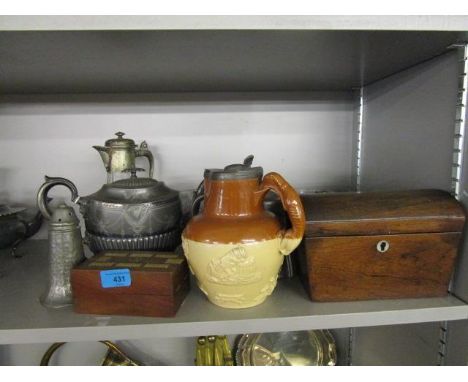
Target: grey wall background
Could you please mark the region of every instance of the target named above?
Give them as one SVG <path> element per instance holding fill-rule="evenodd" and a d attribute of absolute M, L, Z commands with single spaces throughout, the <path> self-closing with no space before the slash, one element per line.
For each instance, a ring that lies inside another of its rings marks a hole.
<path fill-rule="evenodd" d="M 457 365 L 468 366 L 468 319 L 463 321 L 459 321 L 449 322 L 448 327 L 447 339 L 449 344 L 447 350 L 446 365 Z"/>
<path fill-rule="evenodd" d="M 365 95 L 363 129 L 361 190 L 381 190 L 427 188 L 437 188 L 451 191 L 451 169 L 455 113 L 457 101 L 458 79 L 458 58 L 456 52 L 452 52 L 377 82 L 365 88 Z"/>
<path fill-rule="evenodd" d="M 453 286 L 453 291 L 466 302 L 468 302 L 468 242 L 467 238 L 468 228 L 468 223 L 465 227 L 465 231 L 464 238 L 457 264 Z M 468 211 L 468 138 L 465 134 L 464 141 L 464 145 L 463 162 L 460 183 L 460 199 L 465 207 L 465 211 Z M 466 114 L 464 117 L 465 121 L 468 121 L 468 108 L 466 108 Z M 468 354 L 468 343 L 465 349 Z M 467 343 L 468 341 L 468 334 L 467 336 Z M 468 125 L 468 122 L 465 122 Z"/>
<path fill-rule="evenodd" d="M 90 147 L 95 144 L 103 144 L 106 139 L 114 137 L 115 132 L 122 131 L 139 142 L 145 138 L 156 158 L 156 177 L 179 189 L 197 187 L 205 167 L 217 167 L 240 161 L 250 153 L 256 155 L 254 163 L 264 166 L 265 172 L 274 170 L 284 174 L 292 184 L 301 189 L 325 189 L 333 187 L 347 187 L 351 181 L 352 120 L 353 116 L 352 95 L 347 93 L 308 93 L 301 95 L 285 95 L 285 100 L 242 99 L 237 96 L 233 99 L 228 94 L 210 95 L 208 100 L 204 100 L 202 95 L 193 94 L 181 100 L 169 100 L 163 96 L 104 96 L 69 98 L 65 96 L 51 99 L 46 96 L 26 99 L 19 97 L 0 99 L 0 149 L 2 153 L 2 195 L 13 201 L 28 202 L 34 195 L 44 173 L 65 175 L 75 180 L 81 193 L 85 194 L 96 190 L 105 180 L 105 172 L 98 153 Z"/>
<path fill-rule="evenodd" d="M 396 365 L 407 366 L 428 365 L 437 365 L 439 338 L 439 322 L 431 323 L 404 325 L 361 328 L 356 328 L 352 355 L 353 365 L 361 365 L 376 366 L 385 365 L 389 366 Z"/>
<path fill-rule="evenodd" d="M 273 170 L 282 174 L 292 185 L 301 190 L 345 190 L 352 187 L 352 140 L 353 108 L 352 93 L 317 93 L 265 94 L 232 94 L 132 95 L 3 97 L 0 101 L 0 150 L 2 157 L 0 168 L 0 197 L 3 202 L 34 205 L 36 194 L 44 175 L 68 177 L 76 184 L 81 195 L 87 195 L 97 190 L 106 180 L 105 170 L 99 155 L 91 146 L 101 145 L 117 131 L 122 131 L 139 143 L 145 138 L 156 159 L 155 177 L 178 190 L 195 189 L 200 182 L 205 168 L 222 167 L 231 163 L 239 163 L 249 154 L 255 154 L 254 164 L 264 166 L 265 173 Z M 58 188 L 52 191 L 51 197 L 70 199 L 67 190 Z M 143 158 L 138 164 L 145 167 Z"/>

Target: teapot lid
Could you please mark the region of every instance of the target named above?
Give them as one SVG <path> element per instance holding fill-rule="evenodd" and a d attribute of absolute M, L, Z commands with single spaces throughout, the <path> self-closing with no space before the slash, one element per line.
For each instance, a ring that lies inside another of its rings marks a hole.
<path fill-rule="evenodd" d="M 232 164 L 227 166 L 223 169 L 206 169 L 204 173 L 204 177 L 208 179 L 215 180 L 230 180 L 253 179 L 258 179 L 262 178 L 263 174 L 263 168 L 258 166 L 259 167 L 251 167 L 254 157 L 253 155 L 248 155 L 244 160 L 243 164 Z"/>
<path fill-rule="evenodd" d="M 124 138 L 122 137 L 126 134 L 122 132 L 118 132 L 114 134 L 118 137 L 117 138 L 113 138 L 106 141 L 105 144 L 106 147 L 112 147 L 129 148 L 133 148 L 136 146 L 134 140 L 128 138 Z"/>
<path fill-rule="evenodd" d="M 136 175 L 137 172 L 143 171 L 145 170 L 141 168 L 137 168 L 132 168 L 123 170 L 123 172 L 130 172 L 131 174 L 130 178 L 122 179 L 116 181 L 110 184 L 111 186 L 116 188 L 131 189 L 138 189 L 150 187 L 154 187 L 156 184 L 161 183 L 156 180 L 151 178 L 138 178 Z"/>
<path fill-rule="evenodd" d="M 178 200 L 179 196 L 178 192 L 167 187 L 164 183 L 151 178 L 136 178 L 136 172 L 145 170 L 138 168 L 132 168 L 130 171 L 132 174 L 130 178 L 118 180 L 108 184 L 104 184 L 101 189 L 94 194 L 88 197 L 88 198 L 104 202 L 126 204 L 137 204 L 149 202 L 161 204 Z"/>

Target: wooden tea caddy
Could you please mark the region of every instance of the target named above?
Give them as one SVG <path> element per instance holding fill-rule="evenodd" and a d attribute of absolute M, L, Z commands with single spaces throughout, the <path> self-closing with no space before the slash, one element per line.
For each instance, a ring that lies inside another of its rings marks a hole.
<path fill-rule="evenodd" d="M 433 297 L 446 295 L 454 266 L 465 220 L 465 213 L 460 203 L 447 192 L 438 190 L 419 190 L 415 191 L 350 193 L 314 194 L 301 196 L 306 214 L 306 224 L 305 237 L 299 251 L 301 273 L 311 299 L 315 301 L 339 301 L 402 298 Z"/>

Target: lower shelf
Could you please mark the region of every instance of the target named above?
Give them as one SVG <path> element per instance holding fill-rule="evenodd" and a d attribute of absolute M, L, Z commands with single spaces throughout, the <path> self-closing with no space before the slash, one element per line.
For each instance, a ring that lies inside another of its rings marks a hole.
<path fill-rule="evenodd" d="M 71 307 L 54 310 L 44 308 L 39 302 L 39 295 L 45 291 L 47 280 L 47 241 L 29 240 L 19 250 L 26 254 L 21 258 L 12 258 L 7 251 L 0 251 L 0 344 L 76 341 L 143 339 L 162 337 L 190 337 L 213 334 L 238 334 L 242 333 L 372 326 L 468 319 L 468 305 L 454 296 L 439 298 L 366 301 L 362 302 L 311 303 L 298 280 L 281 280 L 272 295 L 261 306 L 239 310 L 222 309 L 211 304 L 193 283 L 191 291 L 175 318 L 154 318 L 82 315 L 74 313 Z"/>

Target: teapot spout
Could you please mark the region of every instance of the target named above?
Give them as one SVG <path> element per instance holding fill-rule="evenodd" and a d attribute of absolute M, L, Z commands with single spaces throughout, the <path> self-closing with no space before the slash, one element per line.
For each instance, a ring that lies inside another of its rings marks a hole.
<path fill-rule="evenodd" d="M 110 160 L 109 149 L 108 147 L 100 146 L 93 146 L 93 148 L 97 150 L 99 153 L 105 166 L 107 171 L 109 171 L 110 165 Z"/>

